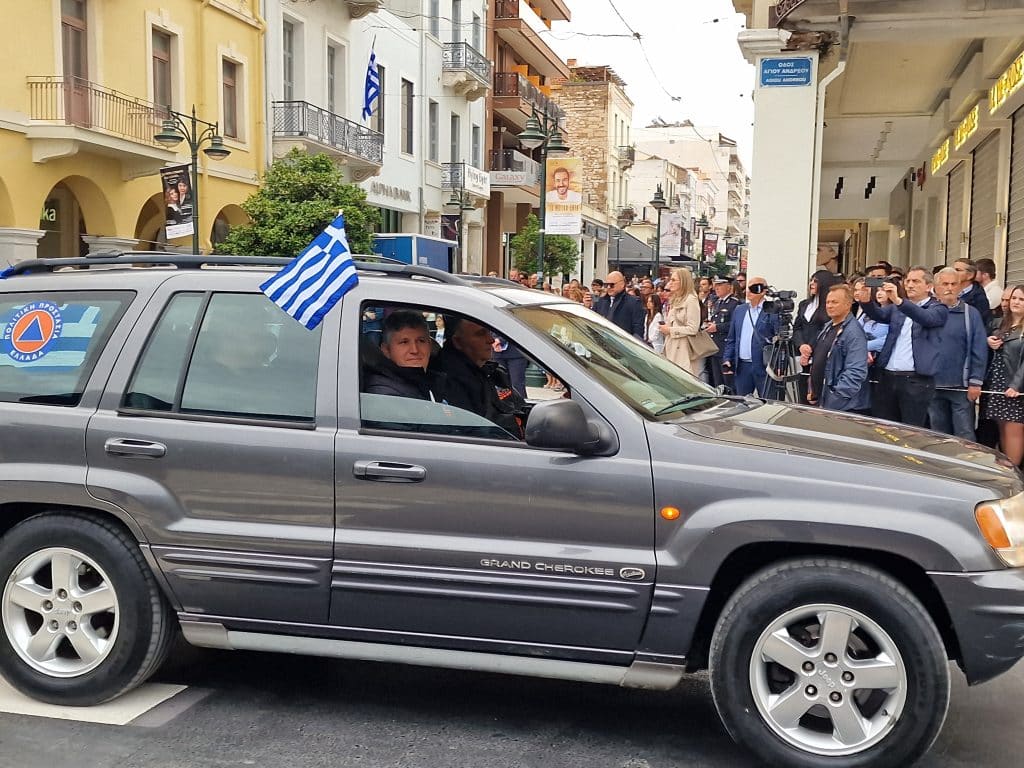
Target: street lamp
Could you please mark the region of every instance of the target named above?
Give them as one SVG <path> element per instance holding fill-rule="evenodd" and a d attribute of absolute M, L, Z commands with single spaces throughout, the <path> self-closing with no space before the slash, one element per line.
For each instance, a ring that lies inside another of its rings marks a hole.
<path fill-rule="evenodd" d="M 662 186 L 659 182 L 653 197 L 648 203 L 657 210 L 657 221 L 655 235 L 654 258 L 654 270 L 653 279 L 660 279 L 660 229 L 662 212 L 668 205 L 663 192 Z"/>
<path fill-rule="evenodd" d="M 530 151 L 541 147 L 541 158 L 542 178 L 546 178 L 547 169 L 546 163 L 549 152 L 558 153 L 566 153 L 571 150 L 565 142 L 558 126 L 556 117 L 543 111 L 539 120 L 535 110 L 528 120 L 525 128 L 517 137 L 521 145 Z M 544 284 L 544 268 L 543 270 L 546 208 L 546 196 L 543 183 L 540 190 L 539 215 L 539 230 L 537 254 L 537 270 L 541 277 L 541 286 Z"/>
<path fill-rule="evenodd" d="M 193 254 L 199 254 L 199 229 L 198 152 L 203 143 L 208 141 L 210 145 L 202 151 L 212 160 L 222 160 L 230 154 L 230 150 L 224 145 L 223 137 L 219 133 L 218 124 L 198 119 L 193 104 L 191 116 L 168 109 L 160 131 L 154 135 L 154 140 L 168 148 L 174 147 L 183 140 L 187 142 L 191 151 L 191 168 L 193 200 Z"/>
<path fill-rule="evenodd" d="M 710 225 L 705 213 L 702 213 L 701 217 L 696 223 L 699 234 L 698 244 L 699 250 L 696 256 L 699 265 L 705 260 L 704 247 L 704 235 L 706 230 Z M 709 264 L 709 276 L 711 273 L 711 268 Z M 698 266 L 698 273 L 700 270 Z"/>
<path fill-rule="evenodd" d="M 464 192 L 464 187 L 462 186 L 453 189 L 451 195 L 445 206 L 458 209 L 457 241 L 458 245 L 458 263 L 454 265 L 453 272 L 458 273 L 464 271 L 466 267 L 464 249 L 464 234 L 463 227 L 464 217 L 463 212 L 475 210 L 468 194 Z"/>

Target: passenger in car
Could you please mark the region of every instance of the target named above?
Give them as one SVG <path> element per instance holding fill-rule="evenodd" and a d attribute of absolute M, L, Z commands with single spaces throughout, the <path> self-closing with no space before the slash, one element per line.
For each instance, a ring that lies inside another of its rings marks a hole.
<path fill-rule="evenodd" d="M 507 369 L 492 360 L 494 337 L 489 329 L 472 321 L 453 316 L 445 318 L 446 341 L 431 368 L 447 376 L 447 402 L 451 405 L 473 412 L 496 424 L 518 439 L 523 437 L 528 405 L 512 386 Z"/>
<path fill-rule="evenodd" d="M 369 394 L 378 394 L 442 402 L 445 398 L 445 377 L 443 373 L 427 370 L 433 346 L 426 321 L 422 314 L 408 310 L 399 310 L 388 315 L 383 323 L 383 333 L 379 356 L 372 360 L 363 359 L 364 368 L 364 391 Z"/>

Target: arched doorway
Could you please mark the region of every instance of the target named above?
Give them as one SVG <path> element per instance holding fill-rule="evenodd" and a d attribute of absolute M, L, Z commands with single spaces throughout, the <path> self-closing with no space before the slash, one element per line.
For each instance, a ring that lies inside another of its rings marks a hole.
<path fill-rule="evenodd" d="M 148 199 L 140 210 L 135 227 L 134 236 L 139 242 L 137 249 L 159 251 L 165 249 L 167 242 L 165 232 L 166 217 L 162 194 L 157 193 Z"/>
<path fill-rule="evenodd" d="M 211 230 L 211 243 L 214 248 L 225 239 L 232 228 L 250 223 L 251 221 L 243 209 L 236 205 L 227 205 L 219 211 L 213 222 Z"/>
<path fill-rule="evenodd" d="M 0 181 L 0 227 L 13 227 L 15 222 L 13 207 L 7 187 L 2 178 Z"/>
<path fill-rule="evenodd" d="M 45 232 L 37 247 L 37 255 L 41 258 L 75 257 L 87 255 L 88 247 L 81 236 L 87 234 L 110 235 L 115 231 L 112 211 L 104 193 L 92 180 L 81 176 L 68 176 L 53 186 L 44 199 L 41 210 L 39 228 Z"/>

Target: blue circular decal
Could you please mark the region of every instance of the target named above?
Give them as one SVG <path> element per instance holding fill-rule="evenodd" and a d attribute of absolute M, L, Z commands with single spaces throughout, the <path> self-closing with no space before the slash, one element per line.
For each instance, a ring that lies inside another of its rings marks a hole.
<path fill-rule="evenodd" d="M 28 304 L 21 308 L 4 328 L 1 339 L 9 345 L 8 356 L 17 362 L 28 363 L 38 360 L 51 351 L 53 344 L 61 336 L 63 321 L 59 307 L 52 302 L 40 301 Z"/>

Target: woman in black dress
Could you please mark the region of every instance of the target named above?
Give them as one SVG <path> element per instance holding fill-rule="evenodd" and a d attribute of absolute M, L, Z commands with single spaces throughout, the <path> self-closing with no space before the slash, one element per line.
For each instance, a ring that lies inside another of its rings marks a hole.
<path fill-rule="evenodd" d="M 999 432 L 1000 448 L 1015 465 L 1019 465 L 1024 457 L 1024 398 L 1019 397 L 1024 386 L 1024 286 L 1019 285 L 1014 287 L 1010 296 L 1009 305 L 998 326 L 988 338 L 988 345 L 993 351 L 985 384 L 985 390 L 1001 391 L 1005 394 L 991 394 L 987 397 L 982 416 L 996 422 Z"/>
<path fill-rule="evenodd" d="M 794 314 L 792 333 L 794 344 L 799 354 L 804 354 L 803 346 L 808 347 L 808 355 L 822 329 L 831 322 L 825 310 L 825 299 L 831 287 L 841 281 L 840 277 L 827 270 L 818 270 L 810 278 L 807 297 L 799 303 Z M 798 387 L 800 402 L 807 405 L 807 387 L 809 375 L 801 376 Z M 805 366 L 805 373 L 809 374 L 809 366 Z"/>

